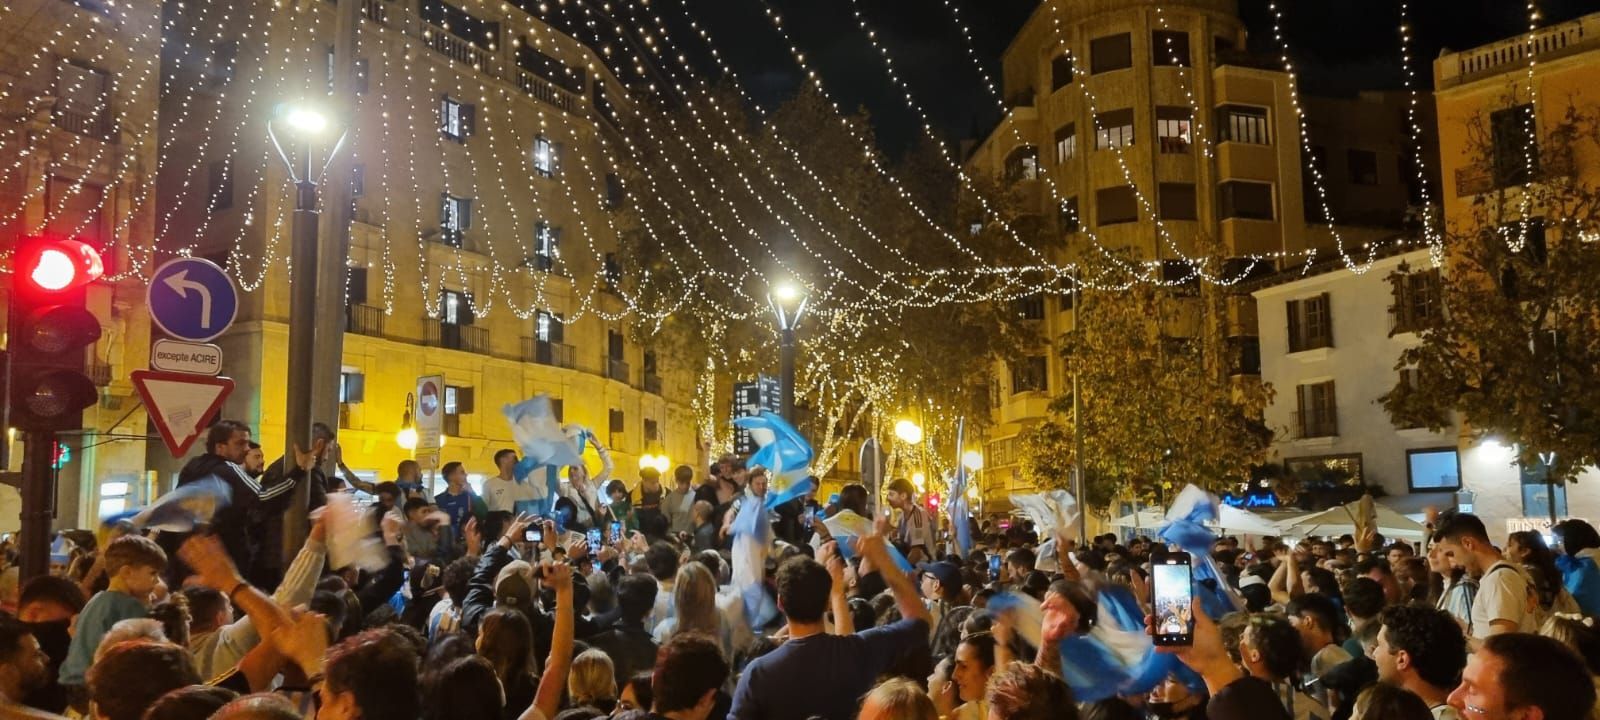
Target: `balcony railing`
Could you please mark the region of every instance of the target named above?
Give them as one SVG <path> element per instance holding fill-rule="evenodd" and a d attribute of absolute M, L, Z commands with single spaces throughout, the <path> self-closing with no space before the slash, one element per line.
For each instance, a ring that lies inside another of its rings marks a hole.
<path fill-rule="evenodd" d="M 543 341 L 533 337 L 524 336 L 522 340 L 522 360 L 527 362 L 556 367 L 572 369 L 576 367 L 574 346 L 566 344 Z"/>
<path fill-rule="evenodd" d="M 643 388 L 646 393 L 658 395 L 662 395 L 662 381 L 659 375 L 651 373 L 646 373 L 643 378 Z"/>
<path fill-rule="evenodd" d="M 1335 407 L 1315 407 L 1308 410 L 1299 411 L 1294 413 L 1295 425 L 1295 438 L 1300 439 L 1334 437 L 1338 435 L 1337 411 Z"/>
<path fill-rule="evenodd" d="M 86 362 L 85 367 L 85 373 L 93 382 L 96 387 L 106 387 L 111 384 L 112 376 L 112 369 L 111 364 L 92 359 Z"/>
<path fill-rule="evenodd" d="M 52 112 L 52 121 L 57 127 L 72 133 L 104 140 L 110 140 L 115 131 L 110 112 L 103 111 L 96 113 L 82 113 L 58 107 Z"/>
<path fill-rule="evenodd" d="M 430 346 L 458 350 L 481 354 L 489 354 L 489 336 L 487 328 L 449 323 L 437 319 L 426 318 L 428 336 L 425 342 Z"/>
<path fill-rule="evenodd" d="M 449 31 L 431 23 L 427 27 L 427 42 L 431 48 L 454 61 L 469 65 L 480 70 L 493 72 L 490 62 L 492 56 L 489 51 L 453 34 Z"/>
<path fill-rule="evenodd" d="M 569 113 L 573 111 L 574 97 L 569 92 L 525 69 L 517 68 L 517 85 L 523 92 L 531 97 Z"/>
<path fill-rule="evenodd" d="M 387 24 L 387 6 L 383 0 L 363 0 L 362 11 L 365 17 L 379 24 Z"/>
<path fill-rule="evenodd" d="M 383 332 L 385 314 L 383 308 L 362 304 L 347 305 L 345 332 L 373 337 L 383 337 Z"/>
<path fill-rule="evenodd" d="M 628 363 L 622 360 L 607 355 L 603 357 L 602 366 L 606 368 L 607 378 L 625 383 L 630 382 L 630 368 Z"/>
<path fill-rule="evenodd" d="M 1455 176 L 1457 197 L 1465 197 L 1490 192 L 1494 187 L 1494 175 L 1492 169 L 1488 164 L 1480 163 L 1455 169 Z"/>

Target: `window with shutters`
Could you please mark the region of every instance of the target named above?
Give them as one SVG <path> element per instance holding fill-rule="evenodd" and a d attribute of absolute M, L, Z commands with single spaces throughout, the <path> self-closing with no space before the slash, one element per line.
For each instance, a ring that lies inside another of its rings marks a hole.
<path fill-rule="evenodd" d="M 1153 64 L 1157 66 L 1174 66 L 1187 67 L 1191 65 L 1189 37 L 1188 33 L 1180 31 L 1157 30 L 1152 33 L 1152 44 Z"/>
<path fill-rule="evenodd" d="M 646 442 L 655 442 L 659 440 L 659 430 L 658 421 L 651 419 L 643 419 L 643 440 Z"/>
<path fill-rule="evenodd" d="M 463 326 L 471 326 L 475 320 L 470 296 L 462 292 L 451 290 L 444 290 L 441 294 L 441 322 L 446 325 Z"/>
<path fill-rule="evenodd" d="M 1096 191 L 1097 225 L 1102 226 L 1138 221 L 1138 207 L 1135 189 L 1131 186 L 1117 186 L 1119 187 L 1103 188 Z"/>
<path fill-rule="evenodd" d="M 1131 35 L 1127 33 L 1092 39 L 1090 47 L 1091 74 L 1098 74 L 1132 67 Z"/>
<path fill-rule="evenodd" d="M 1042 293 L 1036 293 L 1011 301 L 1018 317 L 1025 320 L 1043 320 L 1045 316 L 1045 300 Z"/>
<path fill-rule="evenodd" d="M 542 343 L 560 344 L 564 342 L 564 321 L 560 315 L 544 310 L 538 310 L 535 317 L 535 327 L 536 339 Z"/>
<path fill-rule="evenodd" d="M 1012 394 L 1027 392 L 1048 392 L 1048 370 L 1047 359 L 1043 356 L 1030 356 L 1011 362 L 1012 378 Z"/>
<path fill-rule="evenodd" d="M 1267 110 L 1263 108 L 1234 105 L 1223 105 L 1218 110 L 1218 125 L 1219 141 L 1266 145 L 1271 144 Z"/>
<path fill-rule="evenodd" d="M 557 150 L 554 143 L 544 136 L 541 135 L 535 138 L 532 151 L 532 156 L 534 168 L 537 174 L 542 177 L 549 178 L 554 176 L 557 165 Z"/>
<path fill-rule="evenodd" d="M 609 411 L 608 425 L 609 433 L 618 434 L 625 432 L 625 415 L 623 410 L 613 409 Z"/>
<path fill-rule="evenodd" d="M 1052 91 L 1061 89 L 1072 84 L 1074 80 L 1074 58 L 1068 53 L 1061 53 L 1052 59 Z"/>
<path fill-rule="evenodd" d="M 1160 152 L 1166 154 L 1179 154 L 1188 153 L 1193 140 L 1193 114 L 1188 108 L 1160 106 L 1156 108 L 1157 135 Z"/>
<path fill-rule="evenodd" d="M 1219 184 L 1220 219 L 1244 219 L 1271 220 L 1275 219 L 1273 192 L 1273 186 L 1269 183 L 1245 181 L 1226 181 Z"/>
<path fill-rule="evenodd" d="M 1391 336 L 1399 333 L 1418 332 L 1428 327 L 1442 315 L 1441 275 L 1437 268 L 1412 272 L 1407 265 L 1403 265 L 1387 278 L 1391 286 L 1392 301 L 1389 310 Z"/>
<path fill-rule="evenodd" d="M 368 268 L 362 267 L 347 267 L 346 290 L 346 299 L 349 306 L 366 304 L 368 298 Z"/>
<path fill-rule="evenodd" d="M 339 402 L 343 404 L 364 403 L 364 374 L 357 372 L 340 372 Z"/>
<path fill-rule="evenodd" d="M 1532 103 L 1494 111 L 1490 116 L 1493 172 L 1496 185 L 1501 187 L 1526 183 L 1539 169 L 1539 149 L 1536 137 L 1535 113 Z"/>
<path fill-rule="evenodd" d="M 1420 369 L 1415 366 L 1409 366 L 1398 369 L 1398 378 L 1399 386 L 1413 390 L 1417 390 L 1420 386 Z M 1424 427 L 1426 423 L 1421 418 L 1412 416 L 1409 412 L 1398 416 L 1391 414 L 1391 420 L 1397 429 L 1411 429 Z"/>
<path fill-rule="evenodd" d="M 533 265 L 536 269 L 547 272 L 552 271 L 556 262 L 560 256 L 560 239 L 561 233 L 560 228 L 544 221 L 536 223 L 535 232 L 535 252 Z"/>
<path fill-rule="evenodd" d="M 1081 217 L 1078 204 L 1078 198 L 1074 196 L 1063 199 L 1060 204 L 1059 211 L 1059 223 L 1062 233 L 1078 232 L 1081 228 Z"/>
<path fill-rule="evenodd" d="M 1332 347 L 1331 299 L 1327 292 L 1316 296 L 1286 302 L 1288 340 L 1290 353 Z"/>
<path fill-rule="evenodd" d="M 474 388 L 467 386 L 446 385 L 443 395 L 443 433 L 448 436 L 458 437 L 461 435 L 460 428 L 460 415 L 474 413 Z"/>
<path fill-rule="evenodd" d="M 234 196 L 234 188 L 231 158 L 227 158 L 211 162 L 209 168 L 210 191 L 209 196 L 209 207 L 211 211 L 225 210 L 232 207 Z"/>
<path fill-rule="evenodd" d="M 474 132 L 475 118 L 475 105 L 458 101 L 448 96 L 443 96 L 441 103 L 441 133 L 447 138 L 463 145 Z"/>
<path fill-rule="evenodd" d="M 1196 191 L 1194 183 L 1159 183 L 1158 211 L 1162 220 L 1197 220 Z"/>
<path fill-rule="evenodd" d="M 1297 385 L 1296 438 L 1311 438 L 1332 437 L 1338 435 L 1337 410 L 1334 382 L 1330 380 L 1322 383 Z"/>
<path fill-rule="evenodd" d="M 1056 159 L 1058 163 L 1064 163 L 1076 156 L 1076 136 L 1074 123 L 1068 123 L 1055 130 Z"/>
<path fill-rule="evenodd" d="M 1034 180 L 1038 178 L 1038 149 L 1033 146 L 1022 146 L 1015 149 L 1008 155 L 1005 165 L 1005 177 L 1008 182 L 1013 182 L 1025 180 Z"/>
<path fill-rule="evenodd" d="M 1134 144 L 1133 109 L 1120 109 L 1097 114 L 1095 119 L 1096 125 L 1096 150 L 1102 150 L 1130 146 Z"/>
<path fill-rule="evenodd" d="M 1352 148 L 1347 151 L 1346 164 L 1350 182 L 1357 185 L 1378 185 L 1378 166 L 1377 153 L 1373 151 Z"/>
<path fill-rule="evenodd" d="M 471 199 L 444 194 L 442 200 L 440 223 L 440 241 L 453 247 L 460 248 L 464 247 L 464 233 L 471 228 L 472 208 Z"/>
<path fill-rule="evenodd" d="M 53 122 L 59 127 L 77 134 L 95 137 L 105 137 L 111 129 L 109 104 L 111 100 L 109 77 L 105 71 L 63 58 L 57 58 L 55 91 L 56 101 L 53 114 Z"/>

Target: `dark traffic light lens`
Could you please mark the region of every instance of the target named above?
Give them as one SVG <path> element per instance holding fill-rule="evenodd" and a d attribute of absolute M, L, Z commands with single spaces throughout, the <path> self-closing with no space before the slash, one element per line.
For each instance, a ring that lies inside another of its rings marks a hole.
<path fill-rule="evenodd" d="M 50 418 L 81 410 L 94 403 L 98 398 L 98 390 L 90 379 L 79 373 L 64 371 L 45 375 L 23 395 L 21 399 L 28 412 L 39 418 Z"/>
<path fill-rule="evenodd" d="M 101 335 L 101 328 L 98 320 L 86 308 L 79 306 L 60 305 L 41 309 L 28 322 L 24 341 L 31 350 L 44 353 L 57 353 L 76 347 L 84 347 L 98 340 Z"/>

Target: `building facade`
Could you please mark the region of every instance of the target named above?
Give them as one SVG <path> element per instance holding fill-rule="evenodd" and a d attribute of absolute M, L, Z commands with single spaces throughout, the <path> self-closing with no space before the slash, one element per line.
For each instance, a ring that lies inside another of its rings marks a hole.
<path fill-rule="evenodd" d="M 101 252 L 106 278 L 89 286 L 87 303 L 101 324 L 102 335 L 85 364 L 100 389 L 100 402 L 85 409 L 83 431 L 60 434 L 57 469 L 56 523 L 60 527 L 92 527 L 99 514 L 119 511 L 148 497 L 152 486 L 146 471 L 146 417 L 127 377 L 130 370 L 146 366 L 150 334 L 141 275 L 150 261 L 155 211 L 161 5 L 157 0 L 17 0 L 0 5 L 0 24 L 6 39 L 0 46 L 0 234 L 0 247 L 8 253 L 20 237 L 43 234 L 81 239 Z M 14 486 L 0 484 L 0 533 L 17 530 L 21 501 Z M 21 444 L 13 442 L 10 470 L 20 470 Z"/>
<path fill-rule="evenodd" d="M 980 142 L 966 163 L 970 173 L 994 178 L 1022 198 L 1023 211 L 1044 218 L 1066 241 L 1052 259 L 1064 265 L 1096 245 L 1127 250 L 1140 259 L 1170 261 L 1171 280 L 1188 274 L 1183 259 L 1215 246 L 1227 258 L 1267 257 L 1265 262 L 1238 264 L 1270 273 L 1278 256 L 1301 258 L 1310 249 L 1354 248 L 1390 235 L 1376 220 L 1371 227 L 1349 224 L 1345 203 L 1364 208 L 1366 217 L 1393 222 L 1405 213 L 1407 176 L 1401 170 L 1403 105 L 1377 97 L 1308 104 L 1307 119 L 1328 112 L 1325 137 L 1312 136 L 1314 166 L 1322 170 L 1314 182 L 1307 180 L 1294 87 L 1278 60 L 1244 53 L 1246 38 L 1235 0 L 1048 0 L 1041 3 L 1003 55 L 1003 81 L 1007 110 L 998 127 Z M 985 495 L 997 496 L 1030 489 L 1019 468 L 1019 433 L 1046 418 L 1050 400 L 1071 390 L 1057 347 L 1050 343 L 1011 367 L 998 367 L 991 385 L 992 423 L 988 438 Z M 1258 372 L 1255 305 L 1243 294 L 1229 302 L 1226 334 L 1235 350 L 1235 374 L 1249 382 Z M 1043 337 L 1057 338 L 1071 328 L 1071 296 L 1041 295 L 1016 304 L 1019 314 L 1038 322 Z M 1350 113 L 1360 118 L 1360 134 L 1344 128 Z"/>
<path fill-rule="evenodd" d="M 1461 228 L 1487 221 L 1521 225 L 1521 192 L 1530 156 L 1546 170 L 1591 185 L 1600 179 L 1600 163 L 1591 146 L 1577 148 L 1568 158 L 1551 153 L 1552 139 L 1571 111 L 1592 115 L 1600 111 L 1600 94 L 1594 82 L 1600 55 L 1600 14 L 1593 14 L 1479 47 L 1441 54 L 1433 63 L 1445 221 Z M 1552 501 L 1558 514 L 1600 520 L 1600 493 L 1593 491 L 1600 474 L 1590 467 L 1575 485 L 1556 487 L 1552 498 L 1538 471 L 1527 471 L 1513 463 L 1515 453 L 1495 439 L 1469 429 L 1461 436 L 1462 481 L 1475 510 L 1489 518 L 1492 535 L 1512 525 L 1524 528 L 1517 518 L 1545 519 Z M 1574 240 L 1560 227 L 1530 224 L 1531 241 L 1542 244 Z M 1544 216 L 1544 208 L 1532 208 L 1533 215 Z"/>
<path fill-rule="evenodd" d="M 350 175 L 324 178 L 325 196 L 349 198 L 349 249 L 338 423 L 345 461 L 360 475 L 387 480 L 411 453 L 395 441 L 419 376 L 443 375 L 444 449 L 418 458 L 428 465 L 464 461 L 474 482 L 494 473 L 493 452 L 513 445 L 501 408 L 540 393 L 550 394 L 560 420 L 589 427 L 612 450 L 622 479 L 636 481 L 639 457 L 649 453 L 703 468 L 704 458 L 689 401 L 693 370 L 655 353 L 635 340 L 626 271 L 616 257 L 620 228 L 614 213 L 626 200 L 614 170 L 629 151 L 615 131 L 625 92 L 594 51 L 511 4 L 364 1 L 354 50 L 354 97 L 339 98 L 354 108 L 336 169 Z M 335 4 L 249 2 L 230 9 L 214 4 L 168 4 L 169 21 L 184 43 L 170 43 L 165 63 L 178 91 L 163 97 L 163 138 L 205 137 L 198 143 L 176 142 L 162 172 L 163 251 L 209 258 L 226 268 L 245 292 L 238 321 L 218 342 L 238 389 L 223 413 L 251 424 L 271 459 L 281 452 L 286 394 L 290 185 L 265 133 L 274 102 L 327 97 L 332 83 Z"/>

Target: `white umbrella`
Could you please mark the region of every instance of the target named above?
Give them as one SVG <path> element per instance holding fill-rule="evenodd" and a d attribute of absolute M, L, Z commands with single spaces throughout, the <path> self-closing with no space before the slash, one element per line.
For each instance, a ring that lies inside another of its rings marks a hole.
<path fill-rule="evenodd" d="M 1328 536 L 1356 533 L 1356 520 L 1361 516 L 1360 500 L 1301 518 L 1284 527 L 1284 531 L 1307 536 L 1319 535 Z M 1426 531 L 1422 525 L 1381 504 L 1374 503 L 1377 531 L 1387 538 L 1401 538 L 1411 540 L 1422 540 Z"/>
<path fill-rule="evenodd" d="M 1226 532 L 1265 536 L 1276 536 L 1282 532 L 1277 524 L 1259 515 L 1243 509 L 1224 504 L 1219 509 L 1219 520 L 1215 525 L 1221 530 Z"/>

